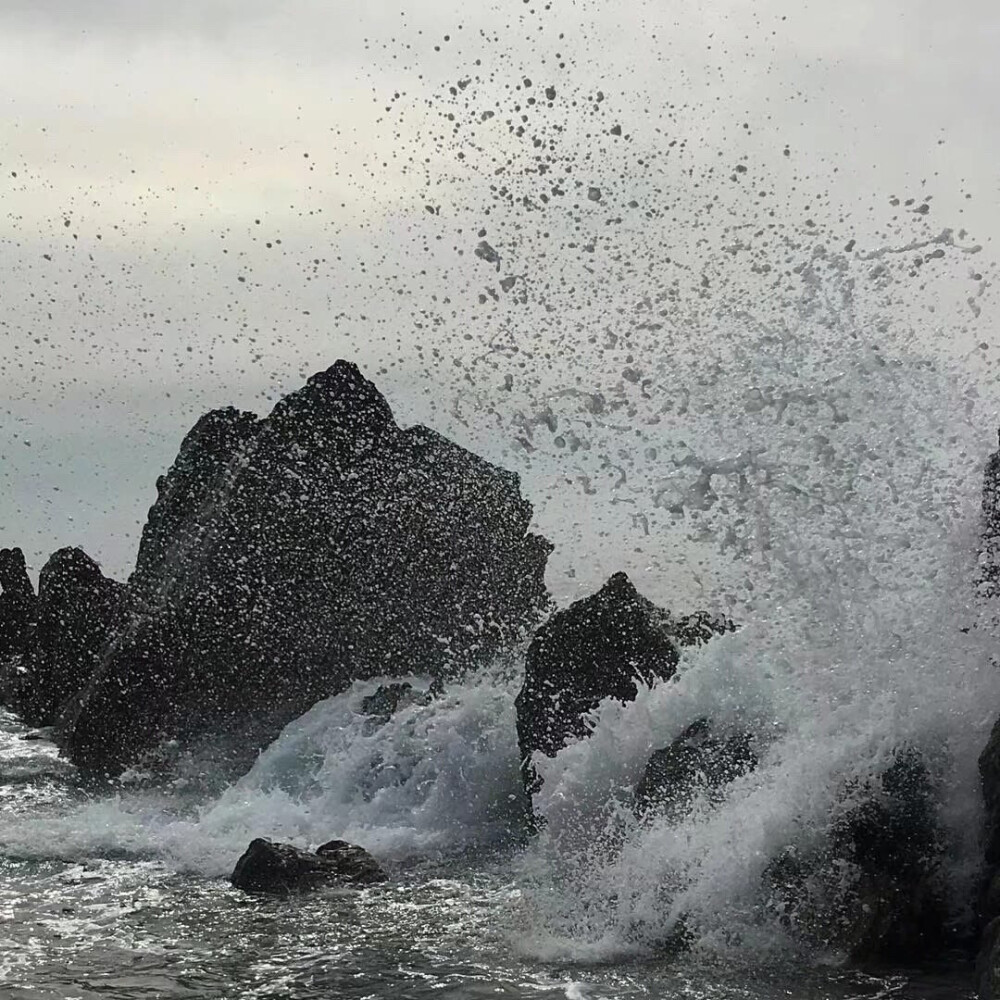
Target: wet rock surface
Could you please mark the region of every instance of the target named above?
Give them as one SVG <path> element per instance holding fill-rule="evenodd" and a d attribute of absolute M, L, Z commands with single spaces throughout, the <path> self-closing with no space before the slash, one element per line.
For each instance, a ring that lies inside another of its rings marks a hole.
<path fill-rule="evenodd" d="M 362 848 L 344 841 L 336 840 L 323 844 L 313 853 L 282 843 L 276 843 L 263 837 L 252 841 L 246 851 L 238 860 L 231 877 L 232 884 L 237 888 L 252 892 L 285 894 L 343 885 L 367 885 L 383 881 L 388 877 L 374 858 Z"/>
<path fill-rule="evenodd" d="M 625 573 L 617 573 L 596 593 L 553 615 L 537 632 L 527 653 L 524 684 L 516 700 L 518 739 L 527 790 L 535 792 L 540 784 L 529 759 L 536 750 L 553 757 L 568 741 L 588 736 L 585 715 L 607 697 L 626 702 L 636 699 L 638 682 L 647 683 L 673 676 L 679 661 L 679 648 L 703 642 L 734 627 L 730 621 L 700 613 L 679 619 L 640 595 Z"/>

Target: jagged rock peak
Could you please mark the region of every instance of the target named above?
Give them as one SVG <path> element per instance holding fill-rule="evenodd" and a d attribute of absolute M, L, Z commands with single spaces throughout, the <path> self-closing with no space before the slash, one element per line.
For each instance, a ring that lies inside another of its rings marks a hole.
<path fill-rule="evenodd" d="M 365 378 L 354 363 L 338 360 L 330 367 L 311 376 L 304 387 L 293 392 L 279 401 L 264 422 L 267 432 L 285 439 L 289 436 L 309 446 L 320 445 L 325 437 L 339 437 L 345 433 L 368 438 L 368 445 L 374 445 L 381 436 L 397 429 L 389 404 L 374 384 Z"/>

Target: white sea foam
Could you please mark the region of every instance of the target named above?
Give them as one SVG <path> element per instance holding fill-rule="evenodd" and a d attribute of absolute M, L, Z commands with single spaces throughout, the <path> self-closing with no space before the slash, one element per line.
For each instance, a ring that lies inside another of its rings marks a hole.
<path fill-rule="evenodd" d="M 862 788 L 908 747 L 921 753 L 935 789 L 938 818 L 947 840 L 947 886 L 956 912 L 973 901 L 981 817 L 976 759 L 1000 704 L 1000 673 L 992 662 L 997 636 L 973 598 L 982 466 L 992 445 L 995 416 L 958 370 L 930 363 L 887 339 L 875 346 L 855 317 L 833 323 L 804 311 L 796 325 L 742 331 L 737 315 L 720 325 L 720 341 L 695 363 L 678 363 L 662 377 L 686 388 L 685 417 L 662 432 L 672 468 L 661 489 L 676 520 L 673 536 L 715 551 L 706 559 L 704 601 L 731 609 L 742 630 L 686 654 L 676 679 L 641 691 L 632 705 L 604 704 L 592 715 L 593 735 L 536 764 L 544 782 L 536 804 L 547 824 L 525 861 L 518 942 L 534 955 L 602 958 L 661 947 L 681 925 L 705 948 L 762 951 L 791 946 L 761 907 L 761 873 L 788 846 L 803 852 L 822 844 L 832 825 L 851 805 L 851 788 Z M 722 804 L 700 800 L 682 820 L 638 822 L 632 813 L 630 796 L 650 754 L 704 716 L 721 728 L 754 732 L 763 753 L 758 770 L 732 783 Z M 844 260 L 821 280 L 843 291 L 851 265 Z"/>

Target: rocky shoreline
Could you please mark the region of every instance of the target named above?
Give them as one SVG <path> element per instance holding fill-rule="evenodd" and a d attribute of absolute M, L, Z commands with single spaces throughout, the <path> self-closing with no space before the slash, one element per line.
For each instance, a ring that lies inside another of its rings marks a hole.
<path fill-rule="evenodd" d="M 379 391 L 348 362 L 340 361 L 277 404 L 265 419 L 230 409 L 210 412 L 187 434 L 173 467 L 159 480 L 133 573 L 126 584 L 110 581 L 80 549 L 61 549 L 42 568 L 36 594 L 19 549 L 0 549 L 0 700 L 33 727 L 50 727 L 64 755 L 86 773 L 106 780 L 137 764 L 170 770 L 171 756 L 214 740 L 234 774 L 306 709 L 361 679 L 419 673 L 434 677 L 433 697 L 453 679 L 527 643 L 524 680 L 517 702 L 517 737 L 527 795 L 541 787 L 533 761 L 589 734 L 587 716 L 605 698 L 630 702 L 641 685 L 673 677 L 685 647 L 718 641 L 738 625 L 702 611 L 680 617 L 647 601 L 621 572 L 594 594 L 555 613 L 543 580 L 551 544 L 529 530 L 532 514 L 515 475 L 495 467 L 424 427 L 400 429 Z M 852 804 L 824 843 L 803 854 L 791 845 L 764 869 L 761 892 L 770 915 L 808 944 L 842 951 L 858 962 L 921 963 L 935 954 L 978 948 L 980 997 L 1000 996 L 1000 720 L 980 758 L 985 818 L 982 885 L 972 928 L 951 924 L 944 900 L 944 839 L 935 819 L 929 770 L 917 747 L 899 745 L 891 762 L 864 787 L 844 787 Z M 755 770 L 767 745 L 759 733 L 721 728 L 712 718 L 700 718 L 666 746 L 654 747 L 632 799 L 638 821 L 682 817 L 696 798 L 723 797 L 728 784 Z M 277 891 L 375 881 L 385 876 L 363 849 L 336 841 L 310 853 L 256 839 L 234 872 L 234 883 L 257 891 Z M 1000 575 L 1000 453 L 987 464 L 983 495 L 984 537 L 979 596 L 992 598 Z M 383 723 L 413 693 L 402 683 L 379 688 L 369 709 Z"/>

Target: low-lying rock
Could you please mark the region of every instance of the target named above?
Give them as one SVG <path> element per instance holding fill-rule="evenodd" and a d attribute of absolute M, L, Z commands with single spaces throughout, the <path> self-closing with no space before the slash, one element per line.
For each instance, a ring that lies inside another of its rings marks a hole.
<path fill-rule="evenodd" d="M 527 791 L 535 792 L 540 784 L 530 759 L 536 750 L 553 757 L 568 741 L 588 736 L 585 716 L 607 697 L 627 703 L 636 697 L 638 684 L 671 677 L 677 668 L 680 647 L 699 644 L 735 627 L 731 621 L 701 613 L 678 619 L 640 595 L 625 573 L 615 573 L 597 593 L 553 615 L 536 633 L 527 653 L 524 684 L 516 700 L 518 741 Z"/>
<path fill-rule="evenodd" d="M 717 798 L 723 787 L 756 767 L 758 760 L 753 738 L 749 733 L 737 733 L 722 737 L 714 735 L 709 719 L 699 719 L 686 728 L 671 744 L 652 753 L 634 793 L 634 810 L 639 818 L 651 813 L 677 818 L 685 812 L 698 794 L 707 794 L 710 799 Z"/>
<path fill-rule="evenodd" d="M 383 881 L 388 877 L 374 858 L 362 848 L 344 841 L 335 840 L 323 844 L 313 853 L 282 843 L 276 843 L 266 838 L 257 838 L 251 842 L 246 851 L 237 862 L 231 877 L 233 886 L 247 891 L 283 894 L 306 891 L 324 887 L 369 884 Z"/>

